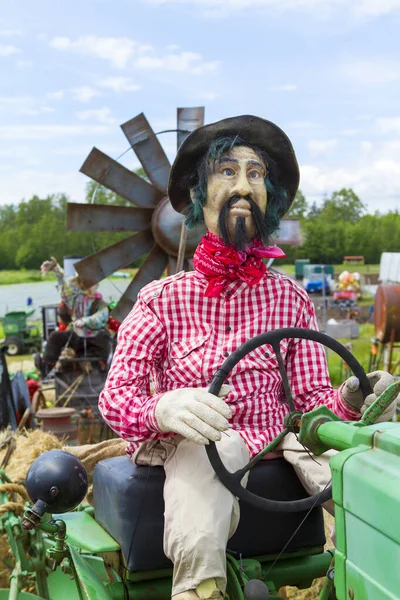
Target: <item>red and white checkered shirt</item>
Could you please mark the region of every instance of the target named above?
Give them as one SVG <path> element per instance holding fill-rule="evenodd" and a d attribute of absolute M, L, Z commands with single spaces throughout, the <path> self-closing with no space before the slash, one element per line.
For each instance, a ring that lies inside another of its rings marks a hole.
<path fill-rule="evenodd" d="M 120 327 L 117 347 L 107 381 L 99 399 L 99 408 L 104 419 L 115 432 L 131 444 L 127 452 L 132 453 L 142 441 L 153 440 L 171 435 L 160 432 L 155 417 L 155 407 L 161 395 L 170 390 L 186 387 L 207 387 L 227 356 L 248 340 L 262 333 L 284 327 L 318 328 L 313 305 L 304 290 L 290 278 L 273 272 L 267 272 L 256 286 L 249 286 L 241 280 L 229 282 L 219 297 L 206 297 L 204 293 L 207 282 L 197 276 L 195 272 L 182 272 L 165 279 L 153 282 L 143 288 L 133 309 Z M 289 408 L 283 400 L 283 386 L 274 352 L 270 346 L 262 346 L 245 356 L 232 371 L 228 378 L 231 391 L 225 400 L 233 410 L 232 427 L 240 433 L 253 455 L 259 452 L 283 430 L 283 419 Z M 319 344 L 306 340 L 284 340 L 280 343 L 296 408 L 305 412 L 323 404 L 346 420 L 355 419 L 354 413 L 347 410 L 337 391 L 332 388 L 328 375 L 324 348 Z"/>

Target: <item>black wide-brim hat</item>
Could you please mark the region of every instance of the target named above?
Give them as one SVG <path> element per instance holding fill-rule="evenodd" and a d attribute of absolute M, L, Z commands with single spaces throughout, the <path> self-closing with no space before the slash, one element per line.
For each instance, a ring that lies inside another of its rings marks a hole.
<path fill-rule="evenodd" d="M 283 187 L 286 191 L 288 196 L 285 212 L 289 209 L 295 197 L 299 183 L 299 168 L 292 144 L 286 134 L 275 124 L 267 120 L 252 115 L 244 115 L 225 119 L 201 127 L 192 132 L 181 145 L 171 169 L 168 190 L 168 195 L 174 209 L 181 213 L 191 204 L 190 191 L 190 183 L 193 173 L 197 171 L 200 162 L 208 150 L 213 140 L 220 137 L 238 136 L 246 144 L 260 148 L 275 162 L 277 178 L 273 184 Z"/>

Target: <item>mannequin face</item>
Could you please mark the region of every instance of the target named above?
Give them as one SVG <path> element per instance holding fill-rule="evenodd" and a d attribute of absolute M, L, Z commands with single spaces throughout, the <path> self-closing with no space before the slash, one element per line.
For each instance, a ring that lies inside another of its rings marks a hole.
<path fill-rule="evenodd" d="M 267 192 L 265 184 L 266 166 L 255 151 L 245 146 L 236 146 L 229 153 L 223 156 L 216 162 L 214 171 L 209 174 L 207 185 L 207 200 L 203 210 L 205 226 L 212 233 L 220 237 L 221 233 L 218 223 L 221 210 L 227 202 L 232 203 L 227 210 L 226 222 L 230 241 L 234 241 L 238 219 L 240 218 L 246 230 L 248 240 L 251 241 L 257 233 L 253 217 L 252 208 L 248 200 L 250 198 L 265 216 L 267 204 Z"/>

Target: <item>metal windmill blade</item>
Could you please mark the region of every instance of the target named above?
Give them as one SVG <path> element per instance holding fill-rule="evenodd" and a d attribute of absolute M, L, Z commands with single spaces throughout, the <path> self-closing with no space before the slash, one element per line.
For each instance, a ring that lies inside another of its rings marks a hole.
<path fill-rule="evenodd" d="M 94 147 L 79 170 L 97 182 L 132 203 L 132 207 L 110 205 L 69 203 L 67 210 L 67 229 L 78 231 L 124 231 L 137 233 L 91 255 L 74 265 L 84 285 L 89 287 L 146 254 L 147 258 L 113 311 L 113 316 L 120 321 L 128 314 L 136 299 L 138 291 L 149 282 L 160 277 L 167 266 L 170 273 L 175 272 L 176 266 L 183 262 L 183 268 L 190 268 L 188 263 L 204 231 L 200 230 L 190 232 L 182 245 L 183 216 L 175 212 L 167 196 L 170 163 L 157 137 L 143 113 L 120 126 L 146 173 L 148 181 L 134 173 Z M 178 147 L 189 133 L 204 124 L 204 107 L 177 108 L 177 125 Z M 178 257 L 180 248 L 182 257 Z"/>

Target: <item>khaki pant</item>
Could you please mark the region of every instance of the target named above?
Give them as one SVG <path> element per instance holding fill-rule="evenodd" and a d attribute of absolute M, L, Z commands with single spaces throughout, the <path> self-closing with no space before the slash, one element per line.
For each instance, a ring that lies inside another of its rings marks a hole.
<path fill-rule="evenodd" d="M 174 564 L 172 595 L 195 588 L 202 582 L 210 578 L 215 578 L 219 588 L 224 594 L 226 586 L 226 563 L 225 552 L 228 540 L 235 532 L 239 522 L 239 501 L 227 490 L 214 473 L 204 448 L 179 436 L 173 438 L 143 444 L 135 454 L 133 458 L 136 464 L 165 466 L 166 479 L 164 489 L 165 511 L 164 551 Z M 297 441 L 293 434 L 288 434 L 278 448 L 278 453 L 293 465 L 300 480 L 307 491 L 312 494 L 322 491 L 330 478 L 329 459 L 332 455 L 333 450 L 317 458 L 319 465 L 314 461 Z M 249 460 L 249 452 L 242 438 L 236 431 L 230 430 L 228 435 L 223 435 L 217 447 L 222 460 L 229 471 L 235 471 L 244 466 Z"/>

